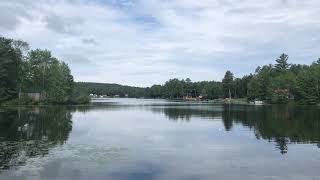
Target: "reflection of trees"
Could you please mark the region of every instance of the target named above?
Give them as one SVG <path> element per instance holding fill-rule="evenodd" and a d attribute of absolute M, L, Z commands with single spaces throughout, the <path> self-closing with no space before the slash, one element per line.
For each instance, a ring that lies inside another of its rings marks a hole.
<path fill-rule="evenodd" d="M 288 149 L 287 144 L 290 143 L 319 143 L 320 137 L 320 111 L 315 107 L 311 106 L 307 107 L 287 105 L 280 106 L 265 106 L 261 107 L 245 106 L 224 106 L 224 114 L 229 114 L 228 118 L 232 119 L 232 123 L 239 123 L 250 128 L 254 130 L 256 137 L 266 139 L 275 142 L 278 149 L 280 149 L 281 153 L 286 153 Z M 230 123 L 230 121 L 226 121 L 224 117 L 224 123 L 226 122 Z M 227 127 L 230 125 L 224 125 Z"/>
<path fill-rule="evenodd" d="M 235 105 L 224 105 L 222 106 L 201 106 L 197 107 L 193 106 L 159 107 L 152 108 L 153 113 L 154 112 L 164 113 L 170 120 L 184 120 L 188 121 L 193 117 L 198 117 L 212 119 L 222 119 L 226 131 L 231 130 L 234 124 L 240 124 L 251 129 L 254 132 L 257 139 L 263 139 L 274 142 L 282 154 L 287 152 L 289 143 L 318 143 L 318 148 L 320 145 L 320 111 L 317 107 L 307 106 L 280 105 L 278 106 L 257 106 Z"/>
<path fill-rule="evenodd" d="M 276 144 L 276 149 L 277 147 L 280 151 L 282 155 L 283 154 L 287 153 L 288 148 L 287 145 L 289 143 L 290 143 L 288 139 L 285 137 L 276 137 L 275 136 L 274 141 Z"/>
<path fill-rule="evenodd" d="M 71 111 L 65 108 L 51 107 L 53 108 L 36 108 L 31 110 L 11 109 L 0 110 L 0 169 L 9 169 L 24 164 L 27 158 L 46 155 L 50 148 L 54 147 L 57 145 L 61 145 L 65 143 L 72 128 Z"/>
<path fill-rule="evenodd" d="M 221 110 L 216 109 L 216 111 L 215 112 L 212 106 L 201 108 L 201 106 L 197 107 L 198 106 L 191 108 L 193 107 L 185 106 L 173 106 L 171 107 L 164 107 L 166 108 L 160 107 L 153 107 L 151 110 L 156 113 L 163 113 L 171 120 L 176 121 L 181 120 L 190 121 L 191 118 L 194 117 L 208 118 L 213 119 L 211 118 L 217 117 L 217 118 L 221 117 Z"/>
<path fill-rule="evenodd" d="M 233 123 L 232 114 L 231 107 L 230 109 L 231 104 L 227 105 L 224 105 L 229 107 L 227 108 L 225 108 L 222 112 L 222 118 L 224 126 L 226 131 L 230 131 L 232 129 Z"/>

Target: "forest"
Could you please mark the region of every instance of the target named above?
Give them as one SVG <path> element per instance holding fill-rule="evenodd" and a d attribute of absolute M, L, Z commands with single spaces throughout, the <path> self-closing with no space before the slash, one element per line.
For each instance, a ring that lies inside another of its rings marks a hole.
<path fill-rule="evenodd" d="M 53 56 L 50 51 L 37 49 L 35 50 L 29 50 L 29 44 L 23 41 L 0 37 L 0 104 L 20 104 L 29 105 L 41 103 L 44 104 L 71 104 L 88 103 L 90 99 L 88 96 L 77 90 L 70 69 L 67 64 Z M 31 94 L 39 94 L 39 101 L 37 102 L 29 96 Z"/>
<path fill-rule="evenodd" d="M 23 104 L 34 103 L 26 94 L 37 93 L 41 95 L 41 102 L 47 104 L 80 104 L 89 102 L 89 94 L 124 97 L 147 98 L 155 98 L 178 99 L 203 97 L 200 99 L 243 99 L 246 101 L 252 101 L 259 100 L 268 103 L 279 104 L 286 103 L 292 100 L 300 104 L 307 104 L 314 105 L 320 103 L 320 58 L 309 65 L 295 64 L 290 64 L 288 54 L 282 54 L 276 59 L 274 64 L 270 64 L 257 67 L 254 73 L 240 77 L 235 77 L 231 71 L 226 71 L 224 78 L 220 81 L 208 81 L 192 82 L 190 78 L 182 79 L 170 79 L 162 85 L 154 85 L 147 88 L 126 86 L 114 84 L 83 82 L 74 82 L 70 69 L 67 64 L 52 55 L 50 51 L 41 49 L 29 50 L 29 44 L 23 41 L 10 39 L 2 37 L 0 39 L 0 104 L 3 103 Z"/>
<path fill-rule="evenodd" d="M 275 64 L 270 64 L 257 67 L 254 73 L 249 74 L 239 78 L 234 76 L 231 71 L 226 71 L 226 72 L 222 81 L 209 81 L 193 82 L 188 78 L 179 80 L 175 78 L 169 80 L 163 85 L 154 85 L 150 87 L 143 88 L 117 85 L 118 84 L 88 83 L 76 83 L 87 92 L 99 95 L 106 95 L 111 96 L 118 95 L 123 98 L 126 94 L 130 97 L 142 98 L 156 98 L 177 99 L 181 99 L 185 97 L 197 97 L 201 96 L 207 99 L 219 99 L 230 98 L 237 99 L 241 98 L 250 101 L 258 100 L 273 104 L 281 104 L 289 102 L 291 100 L 301 104 L 312 105 L 320 103 L 320 58 L 312 63 L 311 65 L 291 64 L 288 61 L 290 57 L 286 54 L 282 54 L 277 58 L 275 60 Z"/>

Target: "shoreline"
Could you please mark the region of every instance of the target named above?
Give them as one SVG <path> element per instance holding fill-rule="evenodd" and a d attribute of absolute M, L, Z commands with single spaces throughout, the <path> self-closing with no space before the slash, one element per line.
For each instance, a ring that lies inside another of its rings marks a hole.
<path fill-rule="evenodd" d="M 21 107 L 27 107 L 25 108 L 32 107 L 59 107 L 57 106 L 66 107 L 80 107 L 93 106 L 97 106 L 106 103 L 101 103 L 92 101 L 92 100 L 109 99 L 124 99 L 151 100 L 166 100 L 170 102 L 181 102 L 200 105 L 202 104 L 225 105 L 240 105 L 259 106 L 282 105 L 287 105 L 291 104 L 297 106 L 313 106 L 320 107 L 320 104 L 314 105 L 306 105 L 297 103 L 293 101 L 287 103 L 279 104 L 269 104 L 271 103 L 256 104 L 248 102 L 245 98 L 227 100 L 225 99 L 204 100 L 195 100 L 175 99 L 168 99 L 162 98 L 164 99 L 154 98 L 92 98 L 89 103 L 81 104 L 40 104 L 0 104 L 0 108 Z"/>

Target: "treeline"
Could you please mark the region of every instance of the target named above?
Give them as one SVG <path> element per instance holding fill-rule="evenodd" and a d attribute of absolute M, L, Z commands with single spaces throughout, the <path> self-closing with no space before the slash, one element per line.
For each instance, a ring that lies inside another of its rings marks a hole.
<path fill-rule="evenodd" d="M 210 81 L 192 82 L 189 78 L 180 80 L 178 79 L 171 79 L 163 85 L 154 85 L 151 87 L 146 89 L 147 93 L 146 95 L 152 98 L 165 98 L 174 99 L 189 98 L 193 98 L 201 96 L 205 99 L 212 99 L 235 98 L 246 98 L 248 90 L 248 84 L 253 77 L 253 75 L 245 76 L 242 78 L 234 78 L 233 74 L 229 71 L 227 71 L 224 78 L 222 82 L 216 81 Z"/>
<path fill-rule="evenodd" d="M 82 96 L 80 92 L 75 88 L 73 77 L 67 64 L 53 56 L 50 51 L 37 49 L 35 50 L 29 50 L 29 46 L 28 43 L 18 40 L 8 39 L 0 36 L 0 103 L 11 104 L 32 104 L 36 103 L 33 98 L 30 97 L 30 93 L 39 95 L 40 103 L 61 104 L 87 103 L 90 99 L 84 95 Z"/>
<path fill-rule="evenodd" d="M 87 92 L 89 94 L 104 95 L 111 96 L 115 96 L 117 95 L 121 97 L 129 97 L 133 98 L 148 97 L 147 94 L 147 89 L 145 88 L 136 87 L 120 85 L 118 84 L 99 83 L 87 82 L 77 82 L 76 84 L 77 88 L 83 91 L 83 92 Z"/>
<path fill-rule="evenodd" d="M 186 97 L 197 97 L 201 96 L 207 99 L 242 98 L 251 101 L 259 100 L 268 103 L 274 103 L 276 104 L 285 103 L 292 99 L 301 104 L 318 104 L 320 101 L 320 58 L 309 65 L 292 64 L 288 63 L 288 55 L 282 54 L 276 59 L 275 64 L 269 64 L 261 67 L 257 67 L 254 73 L 244 76 L 240 78 L 234 77 L 233 73 L 229 71 L 226 72 L 224 77 L 221 82 L 215 81 L 210 81 L 192 82 L 189 78 L 180 80 L 178 79 L 170 79 L 163 85 L 153 85 L 152 87 L 142 88 L 124 86 L 112 84 L 90 83 L 78 83 L 81 87 L 85 89 L 90 93 L 101 95 L 119 95 L 123 97 L 127 94 L 131 97 L 158 98 L 179 99 Z"/>
<path fill-rule="evenodd" d="M 199 96 L 203 96 L 209 99 L 226 98 L 247 98 L 248 101 L 260 100 L 265 102 L 278 104 L 287 102 L 291 99 L 301 104 L 318 104 L 320 101 L 320 59 L 314 62 L 310 65 L 290 64 L 288 62 L 288 55 L 283 54 L 278 58 L 276 59 L 276 63 L 257 67 L 255 73 L 238 78 L 235 78 L 232 72 L 228 71 L 226 72 L 222 82 L 209 81 L 193 82 L 189 79 L 184 80 L 172 79 L 166 82 L 163 86 L 159 85 L 154 85 L 147 91 L 149 96 L 153 98 L 181 98 L 185 96 L 190 96 L 194 97 Z"/>
<path fill-rule="evenodd" d="M 0 37 L 0 104 L 10 102 L 23 104 L 34 103 L 30 97 L 30 93 L 40 94 L 41 103 L 62 104 L 70 104 L 85 103 L 89 102 L 88 94 L 91 94 L 126 97 L 163 98 L 176 99 L 201 97 L 204 99 L 245 98 L 249 101 L 260 100 L 269 103 L 286 103 L 291 99 L 302 104 L 320 104 L 320 58 L 309 65 L 292 64 L 288 63 L 288 55 L 284 54 L 277 58 L 275 64 L 271 64 L 256 68 L 255 72 L 237 79 L 231 71 L 227 71 L 221 82 L 217 81 L 210 81 L 192 82 L 189 78 L 180 80 L 178 79 L 170 79 L 163 85 L 155 85 L 145 88 L 125 86 L 114 84 L 92 83 L 81 82 L 75 83 L 70 70 L 67 64 L 53 56 L 50 51 L 37 49 L 30 51 L 27 42 Z"/>
<path fill-rule="evenodd" d="M 186 79 L 181 79 L 183 80 L 175 79 L 171 79 L 161 86 L 162 85 L 153 85 L 152 87 L 148 88 L 147 89 L 147 90 L 149 97 L 154 98 L 162 98 L 177 99 L 185 97 L 196 97 L 201 96 L 206 97 L 209 99 L 215 99 L 219 98 L 223 96 L 222 82 L 210 81 L 193 82 L 188 78 Z"/>
<path fill-rule="evenodd" d="M 202 94 L 206 94 L 209 98 L 213 99 L 221 97 L 222 91 L 221 86 L 221 82 L 209 81 L 197 82 L 193 82 L 189 79 L 183 80 L 171 79 L 164 85 L 155 85 L 151 87 L 144 88 L 138 87 L 127 86 L 116 84 L 101 83 L 85 82 L 77 82 L 76 84 L 77 88 L 89 94 L 94 94 L 99 96 L 101 95 L 105 95 L 113 97 L 114 96 L 136 98 L 160 98 L 177 99 L 181 98 L 185 95 L 194 96 L 192 97 L 198 96 Z"/>

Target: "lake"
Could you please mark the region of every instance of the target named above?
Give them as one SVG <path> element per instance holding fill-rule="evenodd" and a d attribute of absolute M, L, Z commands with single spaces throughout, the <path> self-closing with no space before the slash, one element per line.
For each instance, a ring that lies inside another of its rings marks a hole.
<path fill-rule="evenodd" d="M 85 180 L 89 179 L 136 180 L 174 180 L 178 179 L 195 180 L 210 180 L 214 179 L 225 180 L 285 180 L 320 180 L 320 108 L 313 106 L 276 105 L 272 106 L 226 105 L 219 105 L 204 103 L 198 103 L 176 102 L 163 100 L 129 99 L 102 99 L 94 101 L 93 105 L 76 107 L 60 106 L 25 108 L 0 108 L 0 179 L 13 180 L 45 180 L 68 179 Z"/>

